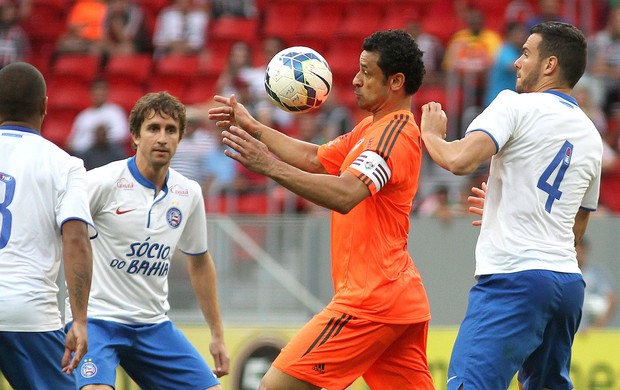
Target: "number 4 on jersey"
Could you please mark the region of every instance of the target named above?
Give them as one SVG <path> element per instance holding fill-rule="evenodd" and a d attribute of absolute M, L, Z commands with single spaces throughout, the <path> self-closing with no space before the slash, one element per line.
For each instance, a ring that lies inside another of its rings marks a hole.
<path fill-rule="evenodd" d="M 545 205 L 545 210 L 550 213 L 554 201 L 561 198 L 562 193 L 559 189 L 561 183 L 564 177 L 566 171 L 570 164 L 573 151 L 573 146 L 568 140 L 563 145 L 540 177 L 538 181 L 537 187 L 549 195 Z M 557 172 L 552 184 L 548 183 L 552 175 L 556 170 Z"/>

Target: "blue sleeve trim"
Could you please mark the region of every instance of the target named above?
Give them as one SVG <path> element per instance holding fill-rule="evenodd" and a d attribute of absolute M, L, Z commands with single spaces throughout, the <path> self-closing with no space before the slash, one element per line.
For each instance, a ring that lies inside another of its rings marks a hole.
<path fill-rule="evenodd" d="M 580 206 L 580 209 L 583 209 L 588 211 L 593 212 L 597 210 L 596 208 L 590 208 L 582 206 Z"/>
<path fill-rule="evenodd" d="M 73 217 L 69 218 L 68 218 L 63 221 L 62 222 L 60 227 L 61 231 L 61 235 L 62 233 L 62 227 L 66 222 L 74 220 L 81 221 L 87 224 L 89 237 L 91 240 L 96 238 L 98 236 L 98 232 L 95 226 L 81 218 Z"/>
<path fill-rule="evenodd" d="M 474 129 L 469 131 L 464 135 L 467 136 L 467 134 L 477 131 L 481 131 L 488 135 L 491 138 L 495 145 L 496 149 L 495 154 L 499 151 L 499 145 L 495 138 L 493 136 L 489 131 L 482 129 Z"/>
<path fill-rule="evenodd" d="M 199 256 L 208 253 L 208 250 L 202 251 L 204 252 L 194 253 L 190 253 L 180 250 L 183 254 L 190 256 Z"/>

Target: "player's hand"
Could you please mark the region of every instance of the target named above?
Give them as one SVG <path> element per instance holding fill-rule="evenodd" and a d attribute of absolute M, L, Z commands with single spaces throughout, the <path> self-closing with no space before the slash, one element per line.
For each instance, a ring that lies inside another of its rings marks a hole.
<path fill-rule="evenodd" d="M 482 182 L 481 188 L 476 187 L 472 187 L 472 192 L 475 196 L 470 196 L 466 199 L 470 205 L 468 209 L 471 213 L 482 216 L 484 207 L 487 186 L 486 182 Z M 472 226 L 481 226 L 482 220 L 476 220 L 472 222 Z"/>
<path fill-rule="evenodd" d="M 88 349 L 87 327 L 86 323 L 73 321 L 72 325 L 66 336 L 64 355 L 61 362 L 62 370 L 64 372 L 68 375 L 72 373 L 78 366 Z"/>
<path fill-rule="evenodd" d="M 442 139 L 446 139 L 447 117 L 440 103 L 434 102 L 430 102 L 423 105 L 421 109 L 422 111 L 420 128 L 421 128 L 422 137 L 430 135 L 438 136 Z"/>
<path fill-rule="evenodd" d="M 210 344 L 210 352 L 213 357 L 214 361 L 214 367 L 213 372 L 218 378 L 228 374 L 229 372 L 229 357 L 223 340 L 213 339 Z"/>
<path fill-rule="evenodd" d="M 228 98 L 218 95 L 214 97 L 214 101 L 224 104 L 221 106 L 209 109 L 208 114 L 209 120 L 216 120 L 216 126 L 228 129 L 231 126 L 237 126 L 247 130 L 253 125 L 256 121 L 250 114 L 246 108 L 241 103 L 237 102 L 235 95 L 232 95 Z"/>
<path fill-rule="evenodd" d="M 268 176 L 272 164 L 276 161 L 269 151 L 266 145 L 252 137 L 248 132 L 236 126 L 231 126 L 228 131 L 222 131 L 223 143 L 231 149 L 223 151 L 227 156 L 236 160 L 251 171 L 259 174 Z"/>

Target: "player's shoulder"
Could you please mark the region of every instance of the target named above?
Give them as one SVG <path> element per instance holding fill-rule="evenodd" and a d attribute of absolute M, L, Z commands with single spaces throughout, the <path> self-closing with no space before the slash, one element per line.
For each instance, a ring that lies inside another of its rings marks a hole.
<path fill-rule="evenodd" d="M 177 191 L 190 191 L 195 194 L 197 193 L 201 193 L 202 190 L 198 182 L 194 180 L 188 178 L 173 168 L 169 168 L 168 185 L 172 192 Z"/>
<path fill-rule="evenodd" d="M 99 182 L 101 183 L 116 180 L 118 176 L 122 176 L 127 168 L 127 159 L 120 160 L 114 161 L 102 166 L 88 170 L 86 174 L 89 181 L 92 182 Z"/>

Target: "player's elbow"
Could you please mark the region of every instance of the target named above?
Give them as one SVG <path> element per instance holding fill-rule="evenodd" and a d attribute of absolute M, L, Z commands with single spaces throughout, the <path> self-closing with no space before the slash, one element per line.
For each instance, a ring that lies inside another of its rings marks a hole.
<path fill-rule="evenodd" d="M 445 168 L 452 173 L 459 176 L 468 175 L 474 172 L 478 168 L 479 164 L 471 162 L 456 158 L 450 161 L 446 164 Z"/>

